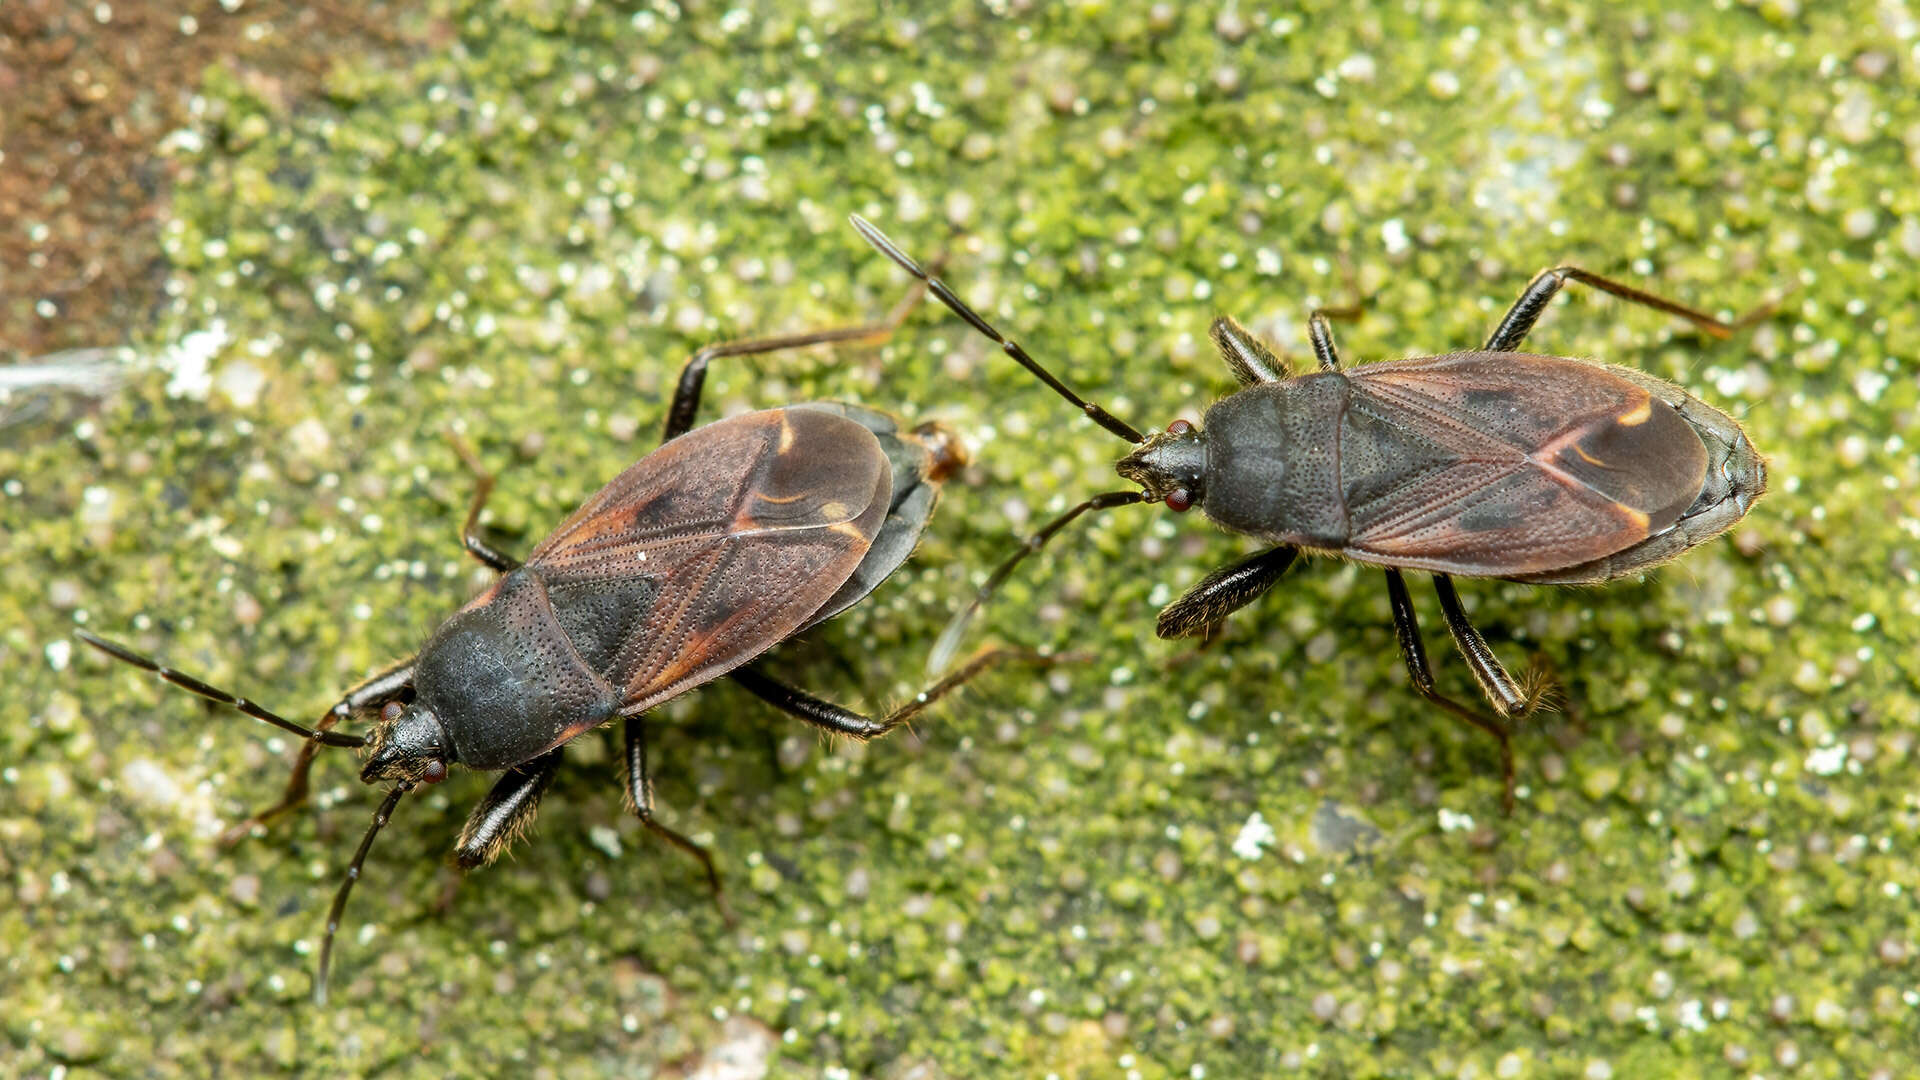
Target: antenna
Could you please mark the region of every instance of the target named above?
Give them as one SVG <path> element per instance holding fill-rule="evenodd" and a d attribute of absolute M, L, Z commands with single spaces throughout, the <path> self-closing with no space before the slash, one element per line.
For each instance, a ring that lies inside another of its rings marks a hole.
<path fill-rule="evenodd" d="M 942 281 L 932 276 L 871 223 L 856 214 L 849 217 L 852 225 L 869 244 L 926 285 L 929 291 L 946 306 L 978 331 L 998 344 L 1003 351 L 1106 430 L 1136 445 L 1144 440 L 1141 433 L 1100 406 L 1082 398 L 1041 365 L 1016 342 L 1005 337 L 970 306 L 963 301 Z"/>
<path fill-rule="evenodd" d="M 120 644 L 98 637 L 84 630 L 76 630 L 76 636 L 85 643 L 114 658 L 151 672 L 163 679 L 204 698 L 232 707 L 247 715 L 263 721 L 310 741 L 329 746 L 355 748 L 366 746 L 368 741 L 364 736 L 312 729 L 285 718 L 249 700 L 216 688 L 194 677 L 165 666 Z"/>

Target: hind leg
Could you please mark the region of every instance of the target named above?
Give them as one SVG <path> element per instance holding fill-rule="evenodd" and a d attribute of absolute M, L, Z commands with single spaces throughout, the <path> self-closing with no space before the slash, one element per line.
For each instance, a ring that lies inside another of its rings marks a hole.
<path fill-rule="evenodd" d="M 700 403 L 707 369 L 712 359 L 761 354 L 820 345 L 856 342 L 883 342 L 893 334 L 923 297 L 926 286 L 918 281 L 905 298 L 881 320 L 867 324 L 802 332 L 795 334 L 722 342 L 707 346 L 694 353 L 683 365 L 664 427 L 663 440 L 671 440 L 691 429 Z"/>
<path fill-rule="evenodd" d="M 1511 308 L 1483 347 L 1488 351 L 1515 352 L 1556 294 L 1570 282 L 1579 282 L 1630 302 L 1684 319 L 1714 337 L 1724 339 L 1736 332 L 1765 318 L 1775 310 L 1778 300 L 1766 302 L 1730 322 L 1724 321 L 1698 310 L 1573 266 L 1561 266 L 1539 272 Z"/>

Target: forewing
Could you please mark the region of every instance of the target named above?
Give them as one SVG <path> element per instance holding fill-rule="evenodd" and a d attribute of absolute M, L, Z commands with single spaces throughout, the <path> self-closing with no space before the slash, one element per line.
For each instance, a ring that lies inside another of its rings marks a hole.
<path fill-rule="evenodd" d="M 840 589 L 815 612 L 802 630 L 830 619 L 868 596 L 912 554 L 938 500 L 940 482 L 929 478 L 933 460 L 926 446 L 917 439 L 899 434 L 893 417 L 836 402 L 797 407 L 824 408 L 843 413 L 875 433 L 892 469 L 892 486 L 888 497 L 889 509 L 864 558 Z"/>
<path fill-rule="evenodd" d="M 575 646 L 622 692 L 622 713 L 633 714 L 737 667 L 793 634 L 846 581 L 863 558 L 888 510 L 892 470 L 874 434 L 844 417 L 812 410 L 774 410 L 732 418 L 688 432 L 638 462 L 593 496 L 529 556 L 528 566 L 540 575 Z"/>
<path fill-rule="evenodd" d="M 1510 353 L 1471 352 L 1366 365 L 1352 370 L 1349 409 L 1368 446 L 1384 439 L 1408 444 L 1397 457 L 1419 463 L 1386 483 L 1367 483 L 1384 473 L 1360 477 L 1349 492 L 1350 555 L 1370 561 L 1477 576 L 1529 574 L 1575 565 L 1619 551 L 1670 528 L 1702 491 L 1708 458 L 1698 435 L 1672 407 L 1602 366 L 1569 359 Z"/>

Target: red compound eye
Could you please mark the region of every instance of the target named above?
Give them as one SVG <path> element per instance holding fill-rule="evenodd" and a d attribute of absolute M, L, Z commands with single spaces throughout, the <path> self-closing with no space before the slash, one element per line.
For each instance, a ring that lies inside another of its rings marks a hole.
<path fill-rule="evenodd" d="M 405 707 L 397 701 L 390 701 L 381 708 L 381 719 L 390 723 L 397 721 Z"/>
<path fill-rule="evenodd" d="M 423 781 L 428 784 L 436 784 L 445 780 L 447 776 L 447 769 L 444 762 L 435 759 L 428 762 L 422 776 Z"/>
<path fill-rule="evenodd" d="M 1170 434 L 1181 435 L 1191 432 L 1193 429 L 1193 425 L 1185 419 L 1176 419 L 1168 425 L 1167 430 Z"/>
<path fill-rule="evenodd" d="M 1179 488 L 1165 496 L 1165 505 L 1170 509 L 1176 512 L 1184 512 L 1191 508 L 1192 503 L 1191 496 L 1188 490 L 1184 488 Z"/>

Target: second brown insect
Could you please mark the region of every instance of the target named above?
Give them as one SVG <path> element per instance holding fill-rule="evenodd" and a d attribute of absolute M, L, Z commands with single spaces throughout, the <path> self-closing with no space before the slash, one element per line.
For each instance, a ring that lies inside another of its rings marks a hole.
<path fill-rule="evenodd" d="M 855 216 L 853 225 L 870 244 L 921 281 L 950 309 L 1108 431 L 1135 445 L 1116 470 L 1139 489 L 1103 493 L 1076 506 L 1040 530 L 996 570 L 935 646 L 935 663 L 950 655 L 968 621 L 1015 566 L 1083 512 L 1157 500 L 1178 513 L 1197 506 L 1219 526 L 1273 546 L 1210 574 L 1161 612 L 1155 630 L 1163 639 L 1203 634 L 1271 588 L 1304 550 L 1383 567 L 1398 641 L 1416 689 L 1428 700 L 1499 740 L 1506 808 L 1516 795 L 1509 725 L 1538 707 L 1540 693 L 1512 677 L 1466 615 L 1450 579 L 1454 575 L 1544 584 L 1597 584 L 1657 566 L 1731 528 L 1765 490 L 1764 462 L 1736 421 L 1680 387 L 1628 367 L 1518 351 L 1539 316 L 1566 283 L 1576 282 L 1680 318 L 1719 338 L 1768 314 L 1769 304 L 1731 323 L 1576 267 L 1557 267 L 1536 276 L 1480 350 L 1375 363 L 1342 370 L 1327 318 L 1358 314 L 1354 309 L 1315 309 L 1308 328 L 1320 370 L 1295 376 L 1265 344 L 1230 317 L 1215 320 L 1210 335 L 1241 387 L 1209 407 L 1199 427 L 1181 419 L 1148 436 L 1076 394 L 868 223 Z M 1497 717 L 1455 700 L 1436 687 L 1401 570 L 1430 572 L 1449 631 Z"/>

